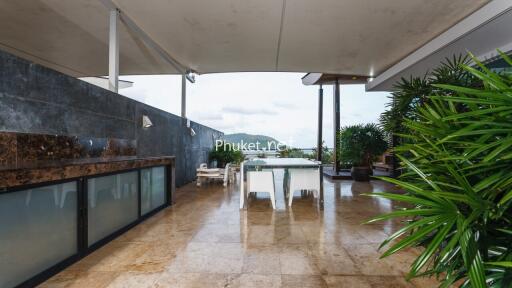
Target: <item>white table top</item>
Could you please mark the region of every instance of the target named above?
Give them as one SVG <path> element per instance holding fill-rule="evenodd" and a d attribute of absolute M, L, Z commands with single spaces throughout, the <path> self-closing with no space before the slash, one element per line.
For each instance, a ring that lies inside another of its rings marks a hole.
<path fill-rule="evenodd" d="M 302 158 L 262 158 L 258 159 L 249 160 L 244 162 L 244 166 L 256 166 L 279 167 L 288 167 L 288 166 L 292 167 L 296 166 L 303 167 L 317 167 L 320 165 L 318 162 Z"/>

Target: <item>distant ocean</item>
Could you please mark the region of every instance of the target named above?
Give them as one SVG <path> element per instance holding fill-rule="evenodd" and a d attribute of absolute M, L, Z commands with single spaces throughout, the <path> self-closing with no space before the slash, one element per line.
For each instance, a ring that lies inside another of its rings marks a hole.
<path fill-rule="evenodd" d="M 317 149 L 315 148 L 298 148 L 304 153 L 311 153 L 315 151 Z M 327 148 L 328 151 L 332 151 L 332 148 Z"/>

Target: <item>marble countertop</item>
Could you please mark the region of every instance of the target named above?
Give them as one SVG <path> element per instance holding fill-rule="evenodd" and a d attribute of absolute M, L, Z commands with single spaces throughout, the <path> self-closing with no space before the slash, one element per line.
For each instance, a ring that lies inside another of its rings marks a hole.
<path fill-rule="evenodd" d="M 150 157 L 128 156 L 120 156 L 118 157 L 107 157 L 72 159 L 50 160 L 38 161 L 34 161 L 15 163 L 10 164 L 6 165 L 0 165 L 0 172 L 6 171 L 19 170 L 33 169 L 54 168 L 59 168 L 67 166 L 87 165 L 94 164 L 111 163 L 127 161 L 145 161 L 160 160 L 165 159 L 172 160 L 176 157 L 172 156 Z"/>
<path fill-rule="evenodd" d="M 132 156 L 124 156 L 122 157 L 94 158 L 73 159 L 44 161 L 34 161 L 12 165 L 6 165 L 0 166 L 0 189 L 5 190 L 18 186 L 70 179 L 125 170 L 155 166 L 174 165 L 175 156 L 144 157 Z"/>

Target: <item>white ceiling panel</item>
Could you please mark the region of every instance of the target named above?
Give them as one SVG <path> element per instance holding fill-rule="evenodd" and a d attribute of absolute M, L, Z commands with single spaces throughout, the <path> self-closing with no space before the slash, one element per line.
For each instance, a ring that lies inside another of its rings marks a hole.
<path fill-rule="evenodd" d="M 488 0 L 314 0 L 161 0 L 113 0 L 123 13 L 132 19 L 147 35 L 170 55 L 184 65 L 200 73 L 260 71 L 319 72 L 364 75 L 377 75 L 485 4 Z M 100 0 L 7 0 L 0 2 L 0 49 L 7 51 L 74 76 L 91 76 L 106 75 L 108 70 L 108 10 Z M 121 75 L 134 74 L 169 74 L 178 72 L 143 43 L 138 36 L 121 25 L 120 38 L 120 71 Z"/>

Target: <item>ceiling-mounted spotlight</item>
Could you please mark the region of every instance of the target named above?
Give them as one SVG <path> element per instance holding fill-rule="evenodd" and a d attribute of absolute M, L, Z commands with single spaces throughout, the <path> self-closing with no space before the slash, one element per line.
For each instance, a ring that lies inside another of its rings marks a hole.
<path fill-rule="evenodd" d="M 148 128 L 153 126 L 153 124 L 150 119 L 147 115 L 143 115 L 142 118 L 142 127 L 144 128 Z"/>
<path fill-rule="evenodd" d="M 192 83 L 195 83 L 195 78 L 196 74 L 191 70 L 187 70 L 186 74 L 185 75 L 186 79 Z"/>

